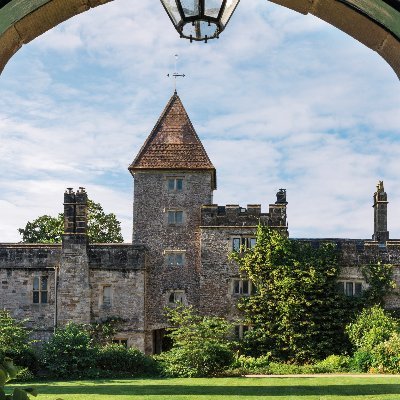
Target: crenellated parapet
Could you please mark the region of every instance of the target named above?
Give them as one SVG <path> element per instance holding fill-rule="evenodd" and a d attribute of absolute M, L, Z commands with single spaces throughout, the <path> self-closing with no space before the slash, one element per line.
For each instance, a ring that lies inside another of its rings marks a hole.
<path fill-rule="evenodd" d="M 203 205 L 201 208 L 201 226 L 205 227 L 209 227 L 213 226 L 218 227 L 229 226 L 254 227 L 260 224 L 287 231 L 287 219 L 286 208 L 287 204 L 286 199 L 286 189 L 280 189 L 277 194 L 277 200 L 274 204 L 270 204 L 268 213 L 262 212 L 261 204 L 248 204 L 246 208 L 240 206 L 236 204 L 231 204 L 223 206 L 220 206 L 216 204 L 208 205 Z"/>

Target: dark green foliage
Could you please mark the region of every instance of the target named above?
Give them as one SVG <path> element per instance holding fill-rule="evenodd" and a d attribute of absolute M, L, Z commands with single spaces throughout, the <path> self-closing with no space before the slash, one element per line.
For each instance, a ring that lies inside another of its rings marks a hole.
<path fill-rule="evenodd" d="M 123 319 L 119 317 L 110 317 L 100 322 L 96 322 L 89 325 L 88 330 L 92 340 L 95 345 L 104 346 L 111 342 L 112 339 L 120 327 L 123 321 Z"/>
<path fill-rule="evenodd" d="M 332 354 L 340 354 L 349 347 L 344 331 L 344 327 L 356 310 L 358 300 L 346 298 L 337 292 L 336 284 L 340 271 L 338 265 L 336 245 L 332 243 L 323 244 L 316 248 L 309 243 L 290 240 L 279 232 L 260 225 L 257 232 L 257 243 L 253 249 L 246 251 L 244 255 L 233 253 L 232 258 L 237 261 L 242 272 L 250 278 L 257 288 L 257 294 L 242 299 L 238 307 L 245 312 L 246 322 L 254 327 L 246 336 L 245 347 L 250 354 L 259 355 L 271 352 L 274 359 L 302 363 L 323 359 Z"/>
<path fill-rule="evenodd" d="M 33 374 L 37 374 L 39 367 L 39 362 L 37 354 L 31 347 L 20 349 L 10 349 L 5 351 L 5 355 L 9 357 L 13 360 L 14 364 L 19 367 L 26 368 Z"/>
<path fill-rule="evenodd" d="M 103 209 L 101 205 L 90 200 L 88 200 L 88 233 L 89 241 L 93 243 L 123 243 L 123 238 L 121 232 L 120 222 L 117 219 L 114 213 L 106 214 Z"/>
<path fill-rule="evenodd" d="M 368 372 L 371 366 L 372 362 L 372 357 L 371 352 L 367 350 L 359 349 L 353 355 L 350 361 L 350 369 L 351 371 L 361 373 Z"/>
<path fill-rule="evenodd" d="M 20 228 L 18 230 L 20 234 L 24 243 L 60 243 L 62 238 L 63 230 L 63 214 L 58 214 L 58 216 L 54 217 L 46 215 L 41 216 L 31 222 L 28 221 L 24 229 Z"/>
<path fill-rule="evenodd" d="M 88 372 L 95 366 L 96 360 L 96 349 L 92 347 L 91 339 L 87 330 L 83 327 L 74 323 L 70 323 L 64 328 L 57 329 L 55 333 L 43 347 L 43 361 L 45 365 L 52 374 L 58 377 L 78 377 L 87 376 Z"/>
<path fill-rule="evenodd" d="M 38 362 L 37 355 L 31 347 L 32 342 L 29 337 L 30 331 L 26 328 L 25 323 L 27 321 L 18 321 L 12 317 L 10 313 L 6 310 L 0 310 L 0 349 L 4 354 L 6 356 L 13 360 L 14 364 L 20 367 L 28 368 L 31 372 L 36 373 L 38 369 Z"/>
<path fill-rule="evenodd" d="M 123 238 L 121 232 L 120 222 L 116 218 L 114 213 L 106 214 L 101 205 L 88 199 L 88 233 L 89 241 L 93 243 L 119 243 L 123 242 Z M 33 221 L 26 224 L 25 228 L 18 229 L 24 243 L 61 243 L 64 226 L 63 215 L 61 212 L 57 217 L 52 217 L 47 215 L 41 216 Z"/>
<path fill-rule="evenodd" d="M 4 388 L 7 382 L 8 382 L 16 377 L 18 372 L 18 368 L 14 366 L 13 362 L 10 358 L 5 356 L 4 353 L 0 352 L 0 400 L 29 400 L 29 395 L 37 396 L 37 391 L 33 388 L 15 388 L 11 394 L 6 394 Z"/>
<path fill-rule="evenodd" d="M 349 324 L 346 328 L 347 333 L 353 346 L 357 349 L 371 350 L 379 344 L 387 340 L 394 334 L 399 332 L 399 321 L 392 317 L 379 306 L 376 305 L 371 308 L 364 309 L 354 322 Z"/>
<path fill-rule="evenodd" d="M 222 318 L 196 315 L 192 307 L 179 306 L 168 310 L 168 317 L 172 327 L 169 334 L 173 341 L 173 349 L 157 357 L 163 368 L 165 374 L 172 376 L 181 376 L 190 377 L 211 376 L 219 374 L 233 362 L 234 356 L 232 348 L 232 343 L 228 340 L 232 330 L 232 325 Z"/>
<path fill-rule="evenodd" d="M 26 328 L 25 323 L 27 321 L 18 321 L 12 317 L 8 310 L 0 310 L 0 350 L 7 351 L 11 350 L 16 352 L 22 350 L 28 349 L 31 342 L 29 338 L 30 331 Z"/>
<path fill-rule="evenodd" d="M 383 306 L 384 304 L 384 297 L 394 292 L 396 285 L 395 281 L 393 279 L 393 266 L 389 264 L 385 264 L 378 262 L 379 263 L 367 265 L 362 268 L 362 272 L 364 276 L 369 287 L 364 294 L 364 299 L 365 304 L 370 305 L 375 305 L 375 304 Z"/>
<path fill-rule="evenodd" d="M 101 370 L 122 373 L 129 376 L 135 375 L 137 376 L 155 373 L 156 369 L 155 361 L 138 350 L 133 348 L 127 348 L 121 345 L 115 344 L 109 344 L 99 349 L 96 359 L 96 367 Z"/>

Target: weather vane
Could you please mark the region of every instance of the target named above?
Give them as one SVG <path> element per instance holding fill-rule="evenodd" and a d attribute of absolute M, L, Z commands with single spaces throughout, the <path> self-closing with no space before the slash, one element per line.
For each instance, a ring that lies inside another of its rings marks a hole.
<path fill-rule="evenodd" d="M 185 74 L 180 74 L 176 72 L 175 72 L 171 75 L 171 74 L 167 74 L 168 77 L 170 77 L 172 76 L 174 79 L 174 90 L 176 93 L 176 82 L 178 77 L 185 77 Z M 178 54 L 175 54 L 175 71 L 177 71 L 177 66 Z"/>

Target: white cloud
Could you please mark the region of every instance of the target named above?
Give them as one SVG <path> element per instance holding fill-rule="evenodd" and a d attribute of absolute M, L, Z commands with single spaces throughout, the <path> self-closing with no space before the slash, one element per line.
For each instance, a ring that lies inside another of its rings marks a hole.
<path fill-rule="evenodd" d="M 290 231 L 293 236 L 369 237 L 372 229 L 371 197 L 378 179 L 383 179 L 389 195 L 389 228 L 394 236 L 400 236 L 400 194 L 396 173 L 399 169 L 400 142 L 397 135 L 400 118 L 400 93 L 396 76 L 379 56 L 344 34 L 312 16 L 304 16 L 262 0 L 249 0 L 240 4 L 228 27 L 218 41 L 191 44 L 179 38 L 160 4 L 118 0 L 79 15 L 40 37 L 19 51 L 7 66 L 0 79 L 0 188 L 0 241 L 20 240 L 16 230 L 30 220 L 45 213 L 56 215 L 62 208 L 62 195 L 65 187 L 85 186 L 93 199 L 102 203 L 107 212 L 114 211 L 122 221 L 125 240 L 131 241 L 131 180 L 127 168 L 156 122 L 172 91 L 172 82 L 165 77 L 174 67 L 174 54 L 179 53 L 178 69 L 188 76 L 177 83 L 181 98 L 217 170 L 218 184 L 215 201 L 221 203 L 262 203 L 265 211 L 268 204 L 275 201 L 275 193 L 281 186 L 288 189 Z"/>

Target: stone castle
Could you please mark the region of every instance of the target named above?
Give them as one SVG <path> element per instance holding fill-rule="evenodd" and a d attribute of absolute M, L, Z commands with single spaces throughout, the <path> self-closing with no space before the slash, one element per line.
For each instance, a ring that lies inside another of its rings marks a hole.
<path fill-rule="evenodd" d="M 249 328 L 241 324 L 236 305 L 238 297 L 252 294 L 252 282 L 239 273 L 237 265 L 228 259 L 228 253 L 254 246 L 256 228 L 259 222 L 287 233 L 286 208 L 286 190 L 279 189 L 275 203 L 269 205 L 269 212 L 262 212 L 260 204 L 251 204 L 244 208 L 234 204 L 220 206 L 213 204 L 213 192 L 216 188 L 216 171 L 200 141 L 176 91 L 143 146 L 129 168 L 134 180 L 133 219 L 133 244 L 97 244 L 87 243 L 87 195 L 83 187 L 77 190 L 67 189 L 64 195 L 64 232 L 62 244 L 0 244 L 0 307 L 11 311 L 17 319 L 28 319 L 36 338 L 46 340 L 54 330 L 70 321 L 87 324 L 118 316 L 122 321 L 121 328 L 113 340 L 128 346 L 134 346 L 147 353 L 157 353 L 163 350 L 163 339 L 167 322 L 164 316 L 164 309 L 179 302 L 192 305 L 202 313 L 224 316 L 237 323 L 235 332 L 239 337 Z M 394 265 L 395 280 L 400 284 L 400 240 L 390 240 L 387 228 L 387 196 L 380 181 L 374 196 L 374 232 L 371 240 L 329 239 L 309 239 L 314 247 L 327 240 L 335 242 L 341 251 L 342 275 L 338 284 L 345 295 L 356 296 L 367 287 L 359 268 L 365 264 L 380 260 Z M 393 308 L 399 307 L 394 296 L 388 299 L 388 305 Z"/>

